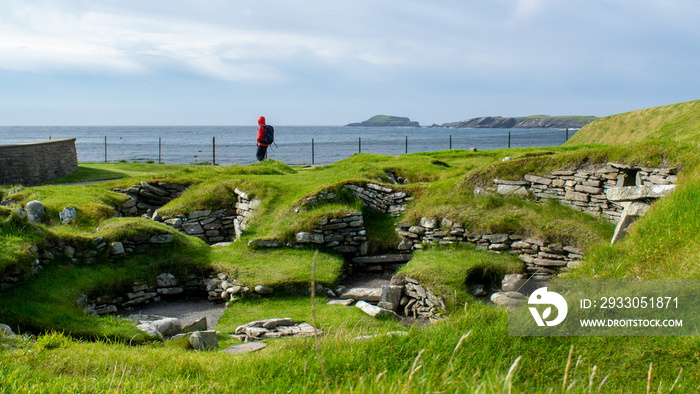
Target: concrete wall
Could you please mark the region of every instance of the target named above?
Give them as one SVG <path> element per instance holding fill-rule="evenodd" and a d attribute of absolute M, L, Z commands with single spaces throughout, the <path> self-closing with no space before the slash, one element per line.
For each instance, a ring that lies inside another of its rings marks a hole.
<path fill-rule="evenodd" d="M 77 152 L 75 146 L 75 138 L 71 139 L 61 139 L 30 143 L 7 145 L 0 145 L 0 184 L 21 184 L 26 186 L 38 184 L 66 176 L 78 170 Z"/>

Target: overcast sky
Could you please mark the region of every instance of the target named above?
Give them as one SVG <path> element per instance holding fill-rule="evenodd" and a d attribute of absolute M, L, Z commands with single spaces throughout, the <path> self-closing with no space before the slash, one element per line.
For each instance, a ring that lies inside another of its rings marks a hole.
<path fill-rule="evenodd" d="M 488 115 L 519 116 L 538 114 L 603 116 L 642 108 L 700 99 L 700 1 L 696 0 L 329 0 L 197 0 L 1 0 L 0 11 L 0 125 L 253 125 L 260 114 L 276 125 L 338 125 L 364 120 L 376 114 L 407 116 L 425 126 Z"/>

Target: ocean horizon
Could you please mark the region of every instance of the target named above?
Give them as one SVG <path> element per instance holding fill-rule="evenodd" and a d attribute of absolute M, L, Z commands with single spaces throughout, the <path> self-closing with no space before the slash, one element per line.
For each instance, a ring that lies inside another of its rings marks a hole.
<path fill-rule="evenodd" d="M 42 141 L 63 138 L 76 138 L 76 148 L 79 162 L 150 162 L 176 164 L 216 163 L 221 165 L 236 164 L 246 165 L 255 162 L 257 126 L 0 126 L 0 140 L 2 145 Z M 509 143 L 511 148 L 557 146 L 566 142 L 567 131 L 560 129 L 462 129 L 427 127 L 360 127 L 338 126 L 274 126 L 275 130 L 275 144 L 269 148 L 267 157 L 290 164 L 329 164 L 349 157 L 356 153 L 371 153 L 391 155 L 452 149 L 470 149 L 487 150 L 507 148 Z M 567 136 L 572 136 L 576 130 L 570 129 Z"/>

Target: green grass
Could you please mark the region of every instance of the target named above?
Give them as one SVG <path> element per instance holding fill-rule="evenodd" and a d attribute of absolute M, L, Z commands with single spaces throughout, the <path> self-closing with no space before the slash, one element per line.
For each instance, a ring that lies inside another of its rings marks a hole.
<path fill-rule="evenodd" d="M 393 320 L 371 319 L 356 308 L 326 305 L 323 298 L 316 299 L 319 328 L 328 333 L 319 342 L 328 381 L 323 376 L 313 339 L 271 339 L 263 352 L 238 356 L 186 350 L 182 341 L 148 343 L 131 324 L 119 319 L 85 316 L 74 302 L 82 294 L 101 294 L 121 291 L 137 280 L 153 283 L 157 274 L 166 271 L 181 276 L 213 270 L 225 271 L 250 286 L 264 284 L 276 288 L 275 297 L 256 299 L 249 297 L 230 305 L 218 325 L 222 347 L 239 343 L 228 335 L 239 325 L 256 319 L 286 317 L 311 322 L 311 299 L 301 294 L 310 286 L 312 249 L 251 249 L 246 242 L 253 238 L 274 238 L 288 242 L 296 231 L 309 230 L 319 219 L 363 209 L 371 251 L 388 252 L 398 242 L 393 222 L 415 221 L 424 216 L 462 221 L 468 231 L 514 232 L 583 248 L 588 252 L 583 266 L 569 276 L 585 278 L 698 278 L 700 175 L 695 144 L 656 141 L 615 146 L 595 145 L 468 152 L 458 150 L 394 156 L 361 154 L 328 166 L 296 169 L 272 160 L 248 166 L 173 166 L 127 163 L 89 164 L 79 178 L 83 181 L 121 174 L 119 180 L 87 186 L 43 186 L 23 189 L 12 198 L 22 203 L 38 198 L 48 207 L 49 223 L 30 227 L 7 209 L 0 209 L 0 267 L 27 266 L 32 259 L 30 246 L 59 238 L 84 243 L 101 234 L 110 242 L 145 231 L 153 234 L 172 231 L 163 225 L 142 218 L 113 218 L 113 208 L 126 198 L 110 190 L 115 187 L 128 187 L 143 180 L 191 185 L 181 198 L 162 208 L 162 215 L 228 207 L 235 201 L 231 191 L 236 187 L 263 201 L 243 238 L 227 247 L 209 247 L 197 239 L 177 233 L 173 245 L 153 247 L 146 255 L 109 262 L 101 258 L 92 263 L 59 259 L 31 279 L 0 294 L 0 321 L 33 332 L 37 337 L 0 338 L 0 392 L 219 392 L 237 390 L 310 392 L 328 388 L 335 392 L 561 392 L 570 348 L 574 349 L 567 381 L 575 392 L 611 391 L 624 392 L 669 391 L 673 385 L 676 392 L 698 391 L 700 360 L 697 337 L 544 338 L 507 336 L 507 311 L 475 301 L 468 293 L 469 283 L 490 284 L 522 264 L 514 256 L 477 251 L 469 247 L 429 247 L 418 253 L 401 272 L 415 277 L 446 298 L 449 318 L 436 324 L 403 328 Z M 541 174 L 560 168 L 585 168 L 610 161 L 647 166 L 681 166 L 680 186 L 635 224 L 624 242 L 608 247 L 613 226 L 562 205 L 499 196 L 475 197 L 471 191 L 495 178 L 518 179 L 525 173 Z M 387 169 L 412 181 L 409 185 L 391 186 L 415 196 L 403 217 L 394 218 L 364 210 L 359 202 L 345 193 L 336 201 L 300 209 L 305 198 L 327 188 L 336 190 L 344 183 L 388 182 Z M 342 258 L 322 251 L 318 257 L 316 280 L 331 287 L 342 278 Z M 76 224 L 60 225 L 57 214 L 66 206 L 76 206 L 81 216 Z M 359 340 L 358 336 L 398 330 L 408 330 L 409 335 Z M 516 160 L 500 162 L 505 155 Z"/>
<path fill-rule="evenodd" d="M 639 110 L 605 117 L 590 123 L 577 132 L 564 145 L 595 144 L 617 144 L 644 141 L 656 141 L 697 142 L 700 137 L 700 100 Z"/>
<path fill-rule="evenodd" d="M 398 272 L 404 275 L 417 279 L 445 300 L 447 308 L 452 310 L 462 307 L 465 302 L 475 301 L 468 293 L 470 285 L 483 284 L 486 290 L 493 288 L 500 288 L 500 283 L 504 275 L 510 273 L 521 272 L 523 264 L 516 256 L 475 250 L 473 246 L 438 246 L 414 253 L 413 259 Z"/>

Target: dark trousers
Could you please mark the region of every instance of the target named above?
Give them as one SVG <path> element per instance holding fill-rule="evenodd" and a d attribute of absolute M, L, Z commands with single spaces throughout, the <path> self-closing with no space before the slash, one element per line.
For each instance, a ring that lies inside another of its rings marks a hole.
<path fill-rule="evenodd" d="M 257 152 L 256 156 L 258 161 L 262 161 L 265 160 L 267 152 L 267 146 L 259 145 L 257 147 Z"/>

